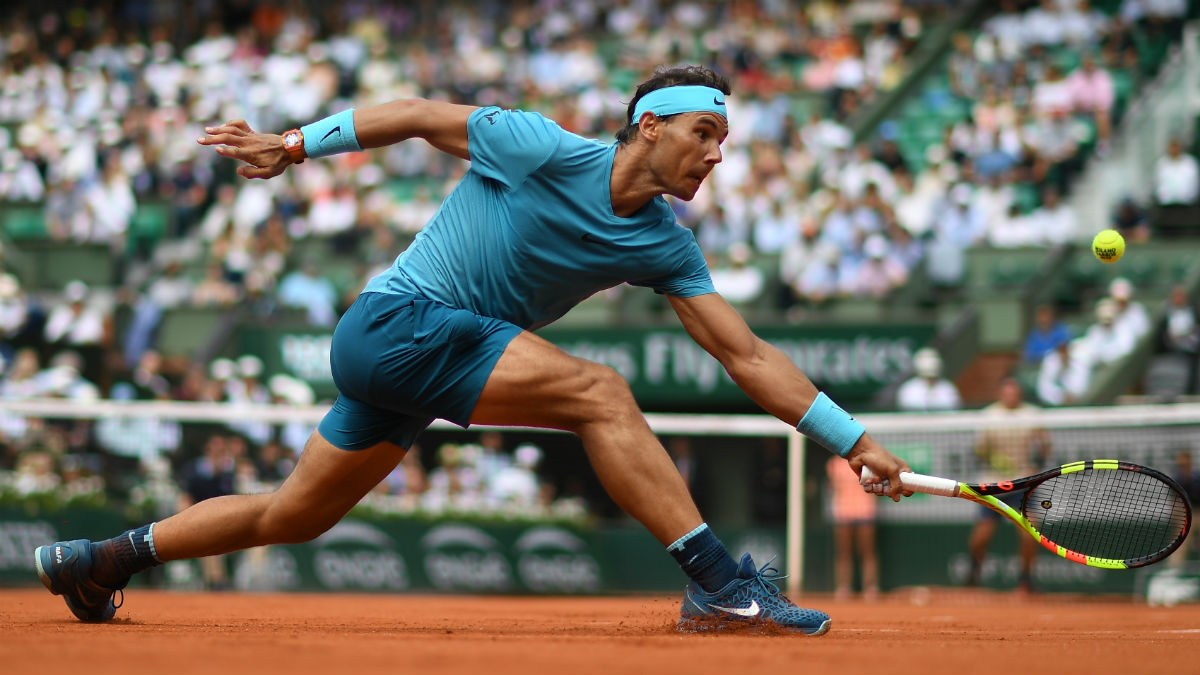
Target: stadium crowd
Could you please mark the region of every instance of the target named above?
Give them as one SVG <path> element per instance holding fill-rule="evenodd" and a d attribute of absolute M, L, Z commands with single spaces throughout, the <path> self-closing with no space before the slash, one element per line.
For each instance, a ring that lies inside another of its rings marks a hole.
<path fill-rule="evenodd" d="M 889 119 L 869 134 L 855 133 L 861 114 L 903 81 L 928 25 L 953 18 L 951 2 L 901 0 L 714 2 L 653 0 L 448 3 L 318 3 L 227 0 L 192 4 L 129 2 L 58 10 L 23 1 L 5 9 L 0 36 L 0 201 L 41 206 L 47 240 L 104 244 L 120 262 L 111 285 L 29 289 L 16 274 L 0 275 L 1 396 L 313 403 L 312 389 L 292 377 L 264 374 L 257 358 L 164 360 L 155 349 L 162 314 L 178 307 L 248 308 L 262 316 L 292 308 L 314 326 L 330 327 L 361 285 L 414 237 L 466 165 L 417 142 L 304 163 L 273 181 L 238 181 L 230 162 L 194 144 L 204 124 L 241 117 L 263 130 L 283 130 L 345 108 L 413 96 L 537 110 L 579 134 L 609 139 L 621 124 L 632 85 L 659 64 L 692 60 L 711 64 L 734 80 L 731 129 L 721 168 L 693 202 L 672 204 L 710 257 L 715 284 L 734 304 L 784 313 L 846 297 L 882 298 L 919 273 L 947 286 L 962 283 L 965 251 L 972 246 L 1046 246 L 1077 240 L 1082 233 L 1063 197 L 1089 152 L 1104 153 L 1120 106 L 1161 60 L 1149 46 L 1178 34 L 1186 2 L 1126 0 L 1110 15 L 1082 1 L 1005 2 L 981 26 L 956 33 L 941 79 L 920 94 L 942 128 L 915 145 L 903 120 Z M 163 427 L 135 435 L 97 423 L 50 424 L 10 415 L 0 418 L 5 468 L 19 487 L 94 480 L 108 456 L 140 460 L 149 492 L 161 491 L 163 476 L 184 476 L 207 456 L 208 438 L 184 445 L 182 430 Z M 248 427 L 210 436 L 242 440 L 250 450 L 221 452 L 247 490 L 272 479 L 299 451 L 303 432 Z M 1164 163 L 1163 189 L 1173 198 L 1196 200 L 1195 161 L 1178 147 Z M 401 470 L 391 484 L 439 489 L 435 474 Z M 435 453 L 446 471 L 479 452 L 458 450 Z M 106 420 L 111 425 L 155 425 L 150 420 Z M 1114 73 L 1132 79 L 1124 90 L 1113 82 Z"/>

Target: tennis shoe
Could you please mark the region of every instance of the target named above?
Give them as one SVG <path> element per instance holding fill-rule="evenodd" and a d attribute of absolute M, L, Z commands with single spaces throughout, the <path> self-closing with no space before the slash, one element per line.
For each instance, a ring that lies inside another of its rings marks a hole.
<path fill-rule="evenodd" d="M 693 580 L 685 589 L 678 629 L 684 632 L 739 629 L 778 630 L 816 636 L 825 634 L 831 628 L 831 618 L 823 612 L 798 606 L 781 593 L 775 582 L 783 577 L 769 562 L 760 569 L 756 568 L 748 552 L 740 560 L 737 577 L 720 590 L 709 594 Z"/>
<path fill-rule="evenodd" d="M 112 618 L 120 604 L 114 602 L 114 596 L 120 592 L 122 603 L 124 583 L 118 588 L 111 588 L 99 585 L 91 579 L 90 573 L 92 565 L 91 542 L 85 539 L 61 541 L 52 545 L 36 547 L 35 553 L 35 564 L 38 575 L 44 586 L 53 594 L 63 596 L 68 607 L 79 620 L 86 622 L 103 622 Z"/>

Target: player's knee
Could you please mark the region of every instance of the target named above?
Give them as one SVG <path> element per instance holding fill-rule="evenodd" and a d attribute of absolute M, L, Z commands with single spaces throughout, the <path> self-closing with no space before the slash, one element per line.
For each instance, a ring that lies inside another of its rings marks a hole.
<path fill-rule="evenodd" d="M 334 526 L 340 517 L 326 516 L 320 509 L 310 508 L 298 508 L 277 496 L 263 515 L 261 525 L 265 539 L 277 544 L 292 544 L 308 542 L 316 538 Z"/>
<path fill-rule="evenodd" d="M 592 419 L 604 419 L 617 418 L 638 412 L 637 405 L 627 381 L 611 367 L 594 364 L 588 368 L 586 376 L 587 385 L 580 391 L 587 409 Z"/>

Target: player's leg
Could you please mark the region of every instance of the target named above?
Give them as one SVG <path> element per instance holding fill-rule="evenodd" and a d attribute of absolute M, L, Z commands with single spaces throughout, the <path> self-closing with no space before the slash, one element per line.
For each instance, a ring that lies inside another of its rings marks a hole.
<path fill-rule="evenodd" d="M 471 423 L 554 428 L 573 432 L 581 439 L 593 468 L 609 494 L 620 507 L 643 524 L 664 546 L 672 543 L 704 522 L 678 470 L 640 412 L 626 382 L 613 369 L 568 355 L 550 342 L 525 331 L 512 340 L 492 371 L 471 415 Z"/>
<path fill-rule="evenodd" d="M 571 431 L 580 438 L 593 468 L 611 498 L 662 542 L 692 580 L 686 589 L 680 625 L 685 631 L 728 626 L 732 622 L 755 625 L 768 624 L 809 634 L 822 634 L 830 629 L 830 618 L 821 612 L 799 608 L 781 594 L 766 592 L 772 576 L 764 576 L 771 568 L 756 569 L 748 553 L 737 564 L 702 519 L 679 472 L 637 406 L 627 383 L 613 369 L 571 356 L 533 333 L 522 332 L 510 341 L 493 368 L 475 404 L 470 419 L 471 423 L 544 427 Z"/>
<path fill-rule="evenodd" d="M 161 522 L 152 523 L 105 541 L 72 540 L 39 547 L 35 552 L 35 562 L 40 579 L 51 592 L 63 596 L 72 612 L 83 621 L 105 621 L 115 613 L 114 594 L 125 587 L 131 575 L 165 561 L 217 555 L 260 545 L 299 542 L 314 538 L 332 526 L 393 468 L 404 457 L 404 449 L 387 441 L 362 450 L 350 451 L 334 447 L 321 434 L 314 431 L 293 473 L 275 493 L 256 495 L 232 495 L 204 500 Z"/>
<path fill-rule="evenodd" d="M 1036 541 L 1030 537 L 1025 531 L 1018 528 L 1017 534 L 1019 543 L 1020 571 L 1018 582 L 1018 590 L 1025 592 L 1030 592 L 1034 591 L 1033 576 L 1033 569 L 1038 547 Z"/>
<path fill-rule="evenodd" d="M 856 542 L 861 563 L 862 585 L 864 599 L 873 600 L 879 595 L 879 569 L 876 545 L 876 528 L 874 522 L 864 522 L 856 525 Z"/>
<path fill-rule="evenodd" d="M 313 432 L 294 470 L 276 492 L 258 495 L 232 495 L 205 500 L 182 512 L 155 524 L 153 537 L 158 559 L 163 562 L 232 552 L 256 546 L 309 541 L 332 527 L 403 459 L 406 450 L 386 441 L 365 450 L 343 450 L 334 446 L 318 432 Z"/>
<path fill-rule="evenodd" d="M 849 599 L 852 595 L 853 559 L 853 525 L 848 523 L 838 523 L 833 526 L 834 549 L 835 557 L 834 566 L 835 596 L 839 599 Z"/>
<path fill-rule="evenodd" d="M 990 542 L 994 534 L 997 521 L 989 516 L 990 511 L 977 520 L 968 538 L 968 551 L 971 563 L 971 567 L 967 582 L 967 586 L 977 586 L 981 580 L 983 562 L 985 560 Z"/>

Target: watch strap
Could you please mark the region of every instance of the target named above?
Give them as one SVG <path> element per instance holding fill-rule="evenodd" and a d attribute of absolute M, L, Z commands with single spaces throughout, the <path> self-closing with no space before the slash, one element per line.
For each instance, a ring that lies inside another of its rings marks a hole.
<path fill-rule="evenodd" d="M 284 132 L 282 136 L 283 140 L 283 146 L 291 158 L 293 164 L 299 164 L 303 162 L 306 157 L 304 140 L 304 136 L 301 130 L 297 128 Z"/>

